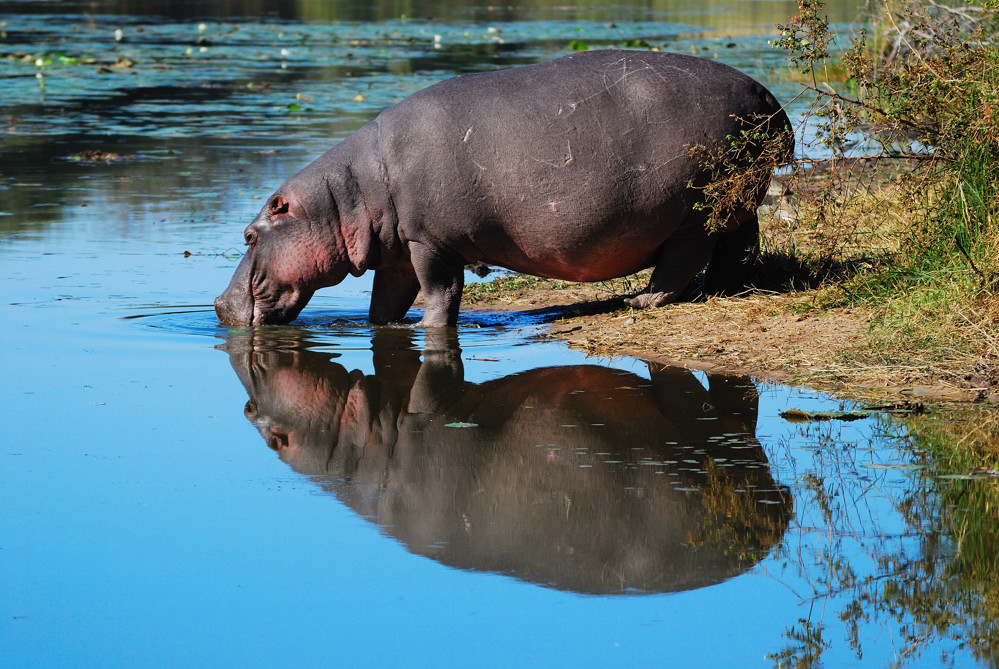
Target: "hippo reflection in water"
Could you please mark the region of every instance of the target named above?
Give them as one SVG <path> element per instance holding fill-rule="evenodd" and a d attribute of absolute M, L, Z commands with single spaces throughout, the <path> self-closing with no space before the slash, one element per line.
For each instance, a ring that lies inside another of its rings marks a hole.
<path fill-rule="evenodd" d="M 465 382 L 455 333 L 428 332 L 422 363 L 409 330 L 381 329 L 373 339 L 375 375 L 347 370 L 325 353 L 289 343 L 267 342 L 261 332 L 229 335 L 225 349 L 250 398 L 244 410 L 271 448 L 296 471 L 307 476 L 410 550 L 453 567 L 501 573 L 546 586 L 583 593 L 670 592 L 715 584 L 754 565 L 784 534 L 792 508 L 788 491 L 773 481 L 764 452 L 754 438 L 758 396 L 749 378 L 710 377 L 708 390 L 687 370 L 650 365 L 651 381 L 630 372 L 590 364 L 535 369 L 479 384 Z"/>

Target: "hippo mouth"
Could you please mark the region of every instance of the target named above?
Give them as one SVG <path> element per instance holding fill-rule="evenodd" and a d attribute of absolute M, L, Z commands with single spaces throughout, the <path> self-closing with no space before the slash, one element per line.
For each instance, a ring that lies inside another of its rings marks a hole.
<path fill-rule="evenodd" d="M 226 325 L 245 326 L 253 324 L 254 314 L 257 308 L 252 288 L 252 261 L 249 252 L 244 255 L 226 289 L 214 302 L 215 311 L 220 322 Z"/>
<path fill-rule="evenodd" d="M 249 287 L 235 290 L 231 287 L 216 299 L 214 304 L 217 317 L 222 324 L 239 326 L 280 325 L 290 323 L 299 315 L 311 298 L 313 291 L 292 290 L 283 292 L 275 302 L 269 305 L 266 301 L 257 300 Z"/>
<path fill-rule="evenodd" d="M 245 254 L 226 289 L 214 302 L 216 314 L 222 324 L 244 327 L 249 326 L 275 324 L 287 324 L 297 317 L 314 294 L 314 290 L 292 285 L 283 285 L 268 281 L 264 278 L 255 279 L 255 259 L 252 250 Z"/>
<path fill-rule="evenodd" d="M 225 325 L 242 326 L 253 325 L 256 308 L 252 293 L 248 288 L 235 288 L 231 285 L 214 301 L 215 312 L 220 322 Z"/>
<path fill-rule="evenodd" d="M 250 289 L 250 321 L 247 325 L 281 325 L 289 323 L 297 318 L 312 297 L 314 291 L 291 289 L 282 292 L 274 303 L 269 305 L 263 301 L 254 299 L 253 292 Z"/>

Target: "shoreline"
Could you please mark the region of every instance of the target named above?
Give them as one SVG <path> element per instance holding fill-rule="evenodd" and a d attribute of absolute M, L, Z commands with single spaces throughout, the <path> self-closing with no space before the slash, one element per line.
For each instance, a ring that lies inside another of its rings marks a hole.
<path fill-rule="evenodd" d="M 517 311 L 544 316 L 547 326 L 544 338 L 560 341 L 587 354 L 606 357 L 628 357 L 712 373 L 748 375 L 762 381 L 806 387 L 846 399 L 865 402 L 954 403 L 999 404 L 999 379 L 992 375 L 984 360 L 964 359 L 941 362 L 920 359 L 916 350 L 909 365 L 878 364 L 863 360 L 862 350 L 871 314 L 859 308 L 816 308 L 820 290 L 785 293 L 752 292 L 732 297 L 712 297 L 700 302 L 680 302 L 653 309 L 639 310 L 626 307 L 618 296 L 609 296 L 605 286 L 559 282 L 557 287 L 545 286 L 545 280 L 535 280 L 511 290 L 493 289 L 488 296 L 475 296 L 462 304 L 474 310 Z"/>

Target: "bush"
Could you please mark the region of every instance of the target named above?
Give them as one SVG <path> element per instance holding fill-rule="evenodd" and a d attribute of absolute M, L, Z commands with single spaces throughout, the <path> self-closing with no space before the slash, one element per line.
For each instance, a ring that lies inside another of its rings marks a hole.
<path fill-rule="evenodd" d="M 870 355 L 883 364 L 910 358 L 913 344 L 932 357 L 977 356 L 999 358 L 999 332 L 995 325 L 999 311 L 999 106 L 999 50 L 995 42 L 997 24 L 995 8 L 968 4 L 950 7 L 933 2 L 886 1 L 875 9 L 868 28 L 855 35 L 836 63 L 829 63 L 829 49 L 836 43 L 817 1 L 799 0 L 799 14 L 778 27 L 781 36 L 774 44 L 788 50 L 792 64 L 799 67 L 805 91 L 815 97 L 812 108 L 820 142 L 832 158 L 804 162 L 792 188 L 799 194 L 795 225 L 820 231 L 814 267 L 851 265 L 855 276 L 840 283 L 839 300 L 873 306 L 879 314 L 873 325 Z M 823 71 L 845 72 L 841 81 L 822 80 Z M 898 327 L 909 328 L 915 340 L 899 340 Z M 841 175 L 850 165 L 849 188 Z"/>

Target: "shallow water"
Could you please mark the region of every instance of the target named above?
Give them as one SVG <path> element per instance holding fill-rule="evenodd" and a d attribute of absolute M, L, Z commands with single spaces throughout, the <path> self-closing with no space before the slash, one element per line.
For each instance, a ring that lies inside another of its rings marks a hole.
<path fill-rule="evenodd" d="M 413 4 L 406 19 L 380 5 L 299 3 L 293 11 L 263 2 L 254 18 L 205 3 L 0 3 L 4 132 L 0 152 L 0 255 L 4 425 L 0 528 L 0 642 L 4 666 L 351 665 L 767 665 L 806 630 L 828 666 L 971 664 L 982 650 L 962 631 L 994 620 L 953 615 L 948 631 L 928 627 L 915 606 L 878 604 L 883 585 L 941 578 L 955 562 L 932 467 L 900 427 L 883 416 L 793 424 L 779 416 L 788 408 L 816 411 L 849 407 L 806 391 L 653 366 L 631 359 L 600 360 L 530 338 L 539 324 L 519 315 L 464 312 L 457 333 L 443 337 L 408 327 L 375 328 L 365 323 L 368 284 L 363 277 L 318 295 L 295 326 L 234 332 L 219 327 L 209 304 L 227 283 L 241 252 L 240 231 L 273 187 L 321 151 L 409 92 L 454 73 L 524 63 L 565 53 L 572 38 L 596 46 L 634 37 L 719 57 L 754 74 L 785 99 L 794 93 L 771 75 L 781 59 L 765 47 L 770 24 L 792 10 L 770 2 L 566 8 L 555 4 L 493 11 L 483 5 Z M 857 12 L 843 5 L 836 20 L 850 21 Z M 978 597 L 974 580 L 959 595 Z"/>

